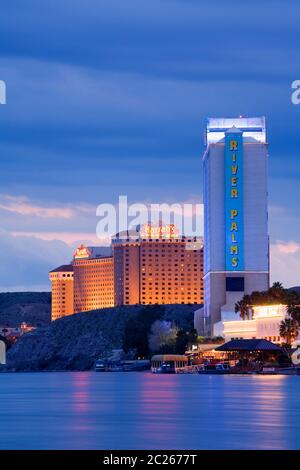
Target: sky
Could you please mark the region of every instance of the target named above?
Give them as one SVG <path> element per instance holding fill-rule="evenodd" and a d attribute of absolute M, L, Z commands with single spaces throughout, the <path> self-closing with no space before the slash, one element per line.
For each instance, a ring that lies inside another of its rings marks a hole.
<path fill-rule="evenodd" d="M 119 195 L 127 195 L 130 202 L 187 202 L 202 203 L 202 162 L 204 126 L 207 117 L 266 116 L 269 147 L 269 225 L 271 248 L 271 279 L 281 281 L 286 286 L 300 285 L 300 221 L 299 214 L 300 192 L 300 107 L 291 103 L 291 82 L 300 78 L 299 55 L 299 27 L 300 3 L 296 0 L 286 2 L 254 0 L 250 2 L 189 0 L 54 0 L 17 0 L 1 4 L 0 46 L 0 79 L 6 81 L 7 103 L 0 106 L 0 291 L 49 290 L 48 271 L 71 260 L 74 249 L 81 240 L 90 245 L 98 243 L 95 232 L 97 223 L 96 208 L 101 203 L 117 203 Z"/>

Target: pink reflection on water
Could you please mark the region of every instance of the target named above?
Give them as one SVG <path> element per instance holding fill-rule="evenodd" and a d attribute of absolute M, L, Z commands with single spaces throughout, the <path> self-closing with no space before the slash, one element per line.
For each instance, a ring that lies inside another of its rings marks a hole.
<path fill-rule="evenodd" d="M 236 413 L 235 419 L 230 422 L 230 430 L 232 434 L 236 433 L 236 438 L 238 445 L 242 440 L 241 430 L 243 421 L 245 426 L 251 428 L 253 433 L 255 429 L 256 441 L 256 449 L 280 448 L 284 448 L 289 445 L 286 441 L 287 431 L 289 424 L 286 412 L 285 413 L 287 396 L 285 392 L 284 383 L 289 377 L 283 376 L 270 376 L 253 376 L 254 386 L 250 386 L 251 394 L 246 389 L 241 395 L 241 388 L 238 393 L 234 389 L 227 388 L 224 397 L 224 411 L 226 414 L 226 409 L 232 410 L 233 406 Z M 246 449 L 249 443 L 245 440 L 244 447 Z M 244 377 L 238 377 L 242 381 Z M 247 419 L 243 419 L 247 414 Z"/>
<path fill-rule="evenodd" d="M 72 379 L 72 384 L 73 386 L 70 398 L 71 403 L 73 408 L 75 412 L 79 413 L 87 413 L 90 408 L 90 402 L 91 398 L 89 393 L 89 389 L 90 375 L 83 373 L 77 373 L 71 375 Z"/>
<path fill-rule="evenodd" d="M 137 398 L 138 411 L 142 416 L 142 430 L 145 440 L 150 442 L 153 447 L 158 446 L 162 436 L 169 436 L 173 435 L 175 438 L 177 425 L 180 418 L 183 397 L 182 390 L 178 385 L 176 376 L 172 375 L 160 375 L 146 374 L 139 390 L 139 395 Z"/>

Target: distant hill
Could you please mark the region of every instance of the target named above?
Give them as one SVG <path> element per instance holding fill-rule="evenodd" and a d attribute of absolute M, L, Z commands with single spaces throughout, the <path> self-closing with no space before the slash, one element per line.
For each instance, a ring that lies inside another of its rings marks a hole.
<path fill-rule="evenodd" d="M 37 327 L 49 325 L 51 318 L 51 292 L 17 292 L 15 293 L 0 293 L 0 325 L 3 326 L 17 327 L 23 322 L 24 322 Z"/>
<path fill-rule="evenodd" d="M 137 316 L 141 319 L 151 313 L 157 306 L 125 306 L 80 313 L 65 317 L 54 322 L 50 326 L 38 329 L 21 337 L 7 353 L 7 365 L 9 369 L 24 370 L 84 370 L 91 369 L 98 358 L 104 358 L 109 356 L 113 349 L 121 349 L 124 343 L 125 331 L 135 321 Z M 160 319 L 174 322 L 180 328 L 189 332 L 193 327 L 193 320 L 194 312 L 200 305 L 166 305 L 160 308 L 161 315 Z M 145 335 L 145 341 L 149 340 Z"/>
<path fill-rule="evenodd" d="M 289 290 L 292 290 L 300 293 L 300 286 L 297 286 L 289 288 Z"/>

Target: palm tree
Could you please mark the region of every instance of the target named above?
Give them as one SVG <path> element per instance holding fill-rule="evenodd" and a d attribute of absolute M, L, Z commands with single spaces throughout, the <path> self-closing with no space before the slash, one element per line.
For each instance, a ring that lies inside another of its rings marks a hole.
<path fill-rule="evenodd" d="M 235 304 L 235 311 L 236 313 L 240 312 L 240 316 L 243 320 L 248 319 L 252 317 L 253 310 L 252 303 L 252 299 L 250 295 L 245 295 L 242 299 Z"/>
<path fill-rule="evenodd" d="M 297 322 L 291 318 L 287 318 L 281 322 L 280 327 L 280 336 L 285 339 L 287 344 L 290 346 L 293 341 L 295 340 L 299 333 L 298 326 Z"/>
<path fill-rule="evenodd" d="M 300 293 L 286 289 L 279 282 L 275 282 L 267 291 L 257 292 L 259 291 L 252 292 L 251 295 L 246 295 L 239 301 L 235 305 L 235 312 L 240 314 L 240 317 L 244 320 L 253 318 L 254 307 L 261 305 L 272 305 L 281 304 L 287 306 L 287 318 L 280 323 L 280 336 L 286 339 L 287 344 L 291 344 L 297 337 L 300 330 Z"/>
<path fill-rule="evenodd" d="M 257 291 L 252 292 L 251 295 L 245 295 L 240 301 L 236 303 L 235 308 L 235 312 L 240 313 L 241 319 L 250 318 L 253 313 L 253 307 L 259 305 L 272 305 L 279 304 L 287 305 L 291 317 L 293 312 L 295 317 L 298 313 L 299 324 L 300 322 L 300 310 L 299 306 L 300 302 L 300 297 L 299 293 L 291 291 L 284 289 L 281 283 L 276 282 L 266 291 L 261 292 Z"/>

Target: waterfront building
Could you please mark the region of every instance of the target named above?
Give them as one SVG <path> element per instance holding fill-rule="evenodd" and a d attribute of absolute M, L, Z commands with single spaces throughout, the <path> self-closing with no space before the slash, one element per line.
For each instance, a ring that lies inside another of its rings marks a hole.
<path fill-rule="evenodd" d="M 73 260 L 74 280 L 74 313 L 110 307 L 114 306 L 114 269 L 112 256 L 103 256 L 101 253 L 101 248 L 93 247 L 85 247 L 82 245 L 75 251 Z"/>
<path fill-rule="evenodd" d="M 214 325 L 233 314 L 235 303 L 245 295 L 257 291 L 266 291 L 269 286 L 269 260 L 267 167 L 268 163 L 268 154 L 266 137 L 265 118 L 210 118 L 207 122 L 205 138 L 206 147 L 203 158 L 204 184 L 204 307 L 195 313 L 195 327 L 202 332 L 204 323 L 210 333 L 214 335 Z"/>
<path fill-rule="evenodd" d="M 132 305 L 140 303 L 140 241 L 137 232 L 132 231 L 132 232 L 127 231 L 118 234 L 112 239 L 112 243 L 114 263 L 114 301 L 116 306 L 125 305 Z"/>
<path fill-rule="evenodd" d="M 215 325 L 215 335 L 224 337 L 225 342 L 236 339 L 264 339 L 276 343 L 280 343 L 285 342 L 284 338 L 280 337 L 280 323 L 286 318 L 287 312 L 286 306 L 282 305 L 272 305 L 268 306 L 253 306 L 253 318 L 243 320 L 235 314 L 235 318 L 232 314 L 232 319 L 221 321 Z"/>
<path fill-rule="evenodd" d="M 67 315 L 70 315 L 74 313 L 74 284 L 73 267 L 70 263 L 69 265 L 63 265 L 53 270 L 49 273 L 52 289 L 52 314 L 51 316 L 52 320 L 56 320 Z"/>
<path fill-rule="evenodd" d="M 115 305 L 150 304 L 203 304 L 203 238 L 196 237 L 179 236 L 173 226 L 152 227 L 146 223 L 137 234 L 137 232 L 123 232 L 115 236 L 112 241 L 114 264 Z"/>
<path fill-rule="evenodd" d="M 52 316 L 53 320 L 72 313 L 122 305 L 181 304 L 203 304 L 203 239 L 198 237 L 180 237 L 172 224 L 153 228 L 148 223 L 136 231 L 119 233 L 112 238 L 112 253 L 108 256 L 103 256 L 103 247 L 86 247 L 82 245 L 75 251 L 73 260 L 69 268 L 72 272 L 73 298 L 72 312 L 66 308 L 66 299 L 62 292 L 66 292 L 66 285 L 62 290 L 62 285 L 57 281 L 67 280 L 64 266 L 50 272 L 50 277 L 52 284 Z"/>

